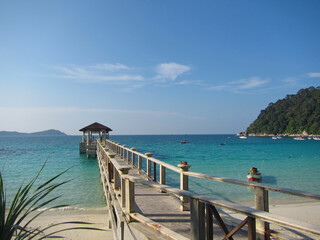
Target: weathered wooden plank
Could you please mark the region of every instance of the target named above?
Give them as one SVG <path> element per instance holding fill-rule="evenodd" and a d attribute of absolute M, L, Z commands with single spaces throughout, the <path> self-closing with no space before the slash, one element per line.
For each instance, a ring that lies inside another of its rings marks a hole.
<path fill-rule="evenodd" d="M 212 205 L 211 204 L 210 208 L 218 224 L 218 225 L 226 237 L 229 233 L 229 231 L 223 221 L 222 218 L 221 218 L 219 213 L 216 208 Z M 229 240 L 233 240 L 232 235 L 229 238 L 228 236 Z"/>
<path fill-rule="evenodd" d="M 269 212 L 269 206 L 268 191 L 266 190 L 262 187 L 254 187 L 254 196 L 255 208 L 264 211 Z M 258 232 L 259 232 L 263 234 L 259 234 L 258 239 L 263 239 L 261 240 L 268 239 L 270 238 L 264 234 L 270 229 L 270 224 L 266 222 L 259 219 L 257 219 L 256 222 L 256 228 Z"/>
<path fill-rule="evenodd" d="M 261 184 L 250 182 L 240 181 L 238 180 L 221 177 L 213 176 L 205 174 L 193 172 L 187 172 L 186 175 L 205 179 L 221 182 L 229 183 L 239 185 L 250 187 L 263 187 L 267 190 L 271 191 L 284 193 L 288 194 L 293 195 L 310 198 L 318 200 L 320 200 L 320 194 L 316 194 L 303 191 L 290 189 L 281 187 L 277 187 L 270 185 Z"/>
<path fill-rule="evenodd" d="M 248 217 L 246 218 L 236 227 L 225 236 L 224 240 L 230 239 L 233 235 L 239 231 L 243 226 L 247 224 L 248 221 Z"/>
<path fill-rule="evenodd" d="M 213 240 L 213 215 L 211 210 L 210 205 L 206 204 L 206 239 L 209 240 Z"/>
<path fill-rule="evenodd" d="M 205 208 L 204 203 L 201 202 L 197 199 L 191 199 L 190 202 L 190 226 L 190 230 L 191 240 L 204 240 L 205 238 Z"/>
<path fill-rule="evenodd" d="M 148 218 L 138 213 L 131 213 L 130 216 L 134 219 L 149 227 L 150 227 L 160 233 L 169 238 L 173 240 L 189 240 L 189 239 L 171 230 L 160 224 L 155 222 Z"/>
<path fill-rule="evenodd" d="M 160 189 L 173 194 L 187 196 L 191 198 L 199 199 L 203 202 L 216 206 L 234 211 L 250 217 L 256 218 L 260 218 L 263 220 L 298 230 L 301 230 L 320 235 L 320 230 L 319 226 L 302 222 L 298 220 L 291 219 L 275 214 L 266 212 L 245 206 L 239 204 L 221 200 L 216 199 L 211 197 L 194 194 L 190 192 L 170 187 L 166 185 L 161 185 L 155 182 L 150 182 L 140 178 L 137 178 L 129 175 L 124 177 L 131 179 L 131 181 L 138 182 L 155 188 Z"/>
<path fill-rule="evenodd" d="M 256 240 L 256 229 L 255 218 L 249 217 L 248 218 L 247 228 L 248 230 L 248 240 Z"/>
<path fill-rule="evenodd" d="M 135 196 L 134 191 L 134 182 L 127 179 L 126 182 L 125 186 L 126 186 L 125 194 L 126 198 L 126 210 L 128 214 L 133 212 L 135 211 L 135 207 L 134 196 Z"/>

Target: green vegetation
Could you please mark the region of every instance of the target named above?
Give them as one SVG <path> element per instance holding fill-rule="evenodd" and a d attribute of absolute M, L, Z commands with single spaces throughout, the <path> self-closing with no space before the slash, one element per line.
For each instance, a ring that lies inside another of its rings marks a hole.
<path fill-rule="evenodd" d="M 67 170 L 61 173 L 35 188 L 34 185 L 45 165 L 45 162 L 37 175 L 27 184 L 25 186 L 21 185 L 11 203 L 11 207 L 7 208 L 7 202 L 2 174 L 0 171 L 0 239 L 4 240 L 17 239 L 29 239 L 62 238 L 57 234 L 63 231 L 75 229 L 80 229 L 101 230 L 96 228 L 80 227 L 64 228 L 60 230 L 51 230 L 54 226 L 73 224 L 90 224 L 85 222 L 64 222 L 51 225 L 43 229 L 29 227 L 31 222 L 42 214 L 47 211 L 68 206 L 69 205 L 59 205 L 51 207 L 49 206 L 60 196 L 47 199 L 48 195 L 57 188 L 67 183 L 69 181 L 64 181 L 57 183 L 53 182 L 67 171 Z"/>
<path fill-rule="evenodd" d="M 294 95 L 287 95 L 285 99 L 279 100 L 275 103 L 270 103 L 268 107 L 264 110 L 263 109 L 257 119 L 248 127 L 247 132 L 249 134 L 301 134 L 305 131 L 309 134 L 320 135 L 320 87 L 311 87 L 309 88 L 300 90 Z"/>

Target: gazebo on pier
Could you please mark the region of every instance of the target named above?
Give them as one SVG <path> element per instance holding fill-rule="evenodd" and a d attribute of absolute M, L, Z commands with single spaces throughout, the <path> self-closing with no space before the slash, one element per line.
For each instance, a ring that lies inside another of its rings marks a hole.
<path fill-rule="evenodd" d="M 94 139 L 93 135 L 94 133 L 98 133 L 99 135 L 99 139 L 104 140 L 109 138 L 109 132 L 113 130 L 112 129 L 99 123 L 96 122 L 83 128 L 79 130 L 79 131 L 83 132 L 82 141 L 80 144 L 80 154 L 87 154 L 88 159 L 91 155 L 96 155 L 96 142 Z"/>

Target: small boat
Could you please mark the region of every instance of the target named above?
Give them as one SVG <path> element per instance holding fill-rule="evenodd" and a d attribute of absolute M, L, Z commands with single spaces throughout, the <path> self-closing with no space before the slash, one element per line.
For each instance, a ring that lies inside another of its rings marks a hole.
<path fill-rule="evenodd" d="M 277 136 L 277 139 L 282 139 L 282 137 L 281 136 Z"/>
<path fill-rule="evenodd" d="M 221 145 L 226 145 L 226 143 L 221 143 L 218 145 L 223 146 Z"/>
<path fill-rule="evenodd" d="M 247 139 L 247 136 L 241 136 L 238 138 L 243 139 Z"/>
<path fill-rule="evenodd" d="M 273 136 L 272 139 L 279 139 L 275 136 Z"/>
<path fill-rule="evenodd" d="M 262 173 L 260 172 L 258 172 L 257 168 L 253 167 L 250 168 L 250 173 L 247 174 L 248 181 L 261 181 L 262 177 Z"/>
<path fill-rule="evenodd" d="M 314 135 L 313 140 L 320 140 L 320 137 L 316 136 L 315 137 Z"/>
<path fill-rule="evenodd" d="M 187 140 L 183 140 L 182 139 L 181 144 L 188 144 L 189 142 Z"/>
<path fill-rule="evenodd" d="M 301 141 L 306 139 L 302 137 L 301 137 L 296 137 L 292 139 L 297 140 Z"/>

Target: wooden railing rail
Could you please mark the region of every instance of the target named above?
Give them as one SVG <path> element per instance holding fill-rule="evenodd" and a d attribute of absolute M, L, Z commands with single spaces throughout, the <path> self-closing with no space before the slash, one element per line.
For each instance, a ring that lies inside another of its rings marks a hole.
<path fill-rule="evenodd" d="M 143 174 L 147 175 L 150 180 L 162 184 L 166 184 L 166 169 L 169 169 L 176 173 L 180 174 L 180 190 L 189 190 L 188 183 L 188 176 L 220 182 L 254 188 L 254 207 L 258 210 L 269 212 L 269 202 L 268 191 L 272 191 L 311 199 L 320 200 L 320 194 L 316 194 L 302 191 L 279 187 L 256 183 L 241 181 L 233 179 L 214 176 L 212 176 L 205 174 L 187 171 L 190 166 L 186 163 L 180 164 L 176 167 L 152 157 L 152 153 L 146 153 L 144 154 L 137 152 L 135 148 L 129 148 L 125 145 L 120 144 L 107 139 L 105 145 L 121 156 L 121 158 L 136 168 Z M 194 200 L 190 200 L 190 196 L 171 192 L 180 196 L 181 202 L 181 210 L 189 210 L 189 204 Z M 258 232 L 267 232 L 269 229 L 269 222 L 264 222 L 263 218 L 259 217 L 256 222 Z M 161 192 L 167 191 L 167 188 L 159 188 Z M 157 164 L 159 167 L 159 178 L 157 175 Z M 144 167 L 142 167 L 142 160 L 145 159 Z M 153 166 L 153 172 L 151 171 Z"/>
<path fill-rule="evenodd" d="M 104 194 L 107 204 L 110 216 L 110 227 L 113 229 L 114 239 L 123 239 L 125 220 L 123 216 L 121 207 L 118 201 L 117 200 L 116 194 L 114 191 L 114 189 L 109 180 L 108 167 L 108 157 L 106 153 L 106 151 L 102 151 L 100 150 L 104 147 L 98 144 L 96 148 L 101 148 L 97 150 L 98 156 L 97 156 L 99 168 L 100 170 L 101 180 L 103 187 Z"/>
<path fill-rule="evenodd" d="M 131 182 L 140 183 L 170 193 L 187 197 L 189 197 L 192 201 L 197 200 L 203 203 L 210 205 L 215 206 L 233 211 L 247 216 L 256 219 L 260 219 L 267 222 L 276 224 L 297 230 L 300 230 L 315 234 L 320 235 L 320 231 L 319 226 L 291 219 L 278 215 L 259 210 L 246 206 L 241 205 L 239 204 L 217 199 L 211 197 L 199 195 L 188 191 L 182 190 L 165 185 L 160 184 L 155 182 L 151 182 L 143 179 L 128 175 L 123 176 L 123 178 L 127 179 Z"/>
<path fill-rule="evenodd" d="M 317 200 L 320 200 L 320 194 L 317 194 L 304 191 L 290 189 L 288 188 L 278 187 L 270 185 L 263 184 L 251 182 L 247 182 L 238 180 L 220 177 L 213 176 L 205 174 L 193 172 L 189 172 L 185 173 L 186 175 L 199 178 L 211 180 L 218 182 L 221 182 L 234 184 L 249 187 L 258 187 L 263 188 L 266 190 L 283 193 L 297 196 L 309 198 Z"/>
<path fill-rule="evenodd" d="M 205 174 L 190 171 L 183 173 L 186 175 L 198 178 L 206 179 L 218 182 L 221 182 L 233 184 L 249 187 L 255 187 L 264 188 L 265 190 L 277 192 L 303 197 L 309 198 L 317 200 L 320 200 L 320 194 L 317 194 L 304 191 L 297 190 L 269 185 L 251 182 L 247 182 L 228 178 L 213 176 Z M 151 161 L 158 164 L 159 165 L 171 170 L 180 174 L 181 170 L 180 168 L 171 165 L 155 158 L 151 157 L 149 157 L 145 154 L 140 153 L 132 150 L 128 148 L 121 146 L 119 146 L 120 148 L 130 152 L 134 152 L 135 154 L 136 155 L 146 159 L 148 158 Z M 107 140 L 107 143 L 114 145 L 115 143 L 110 140 Z"/>

